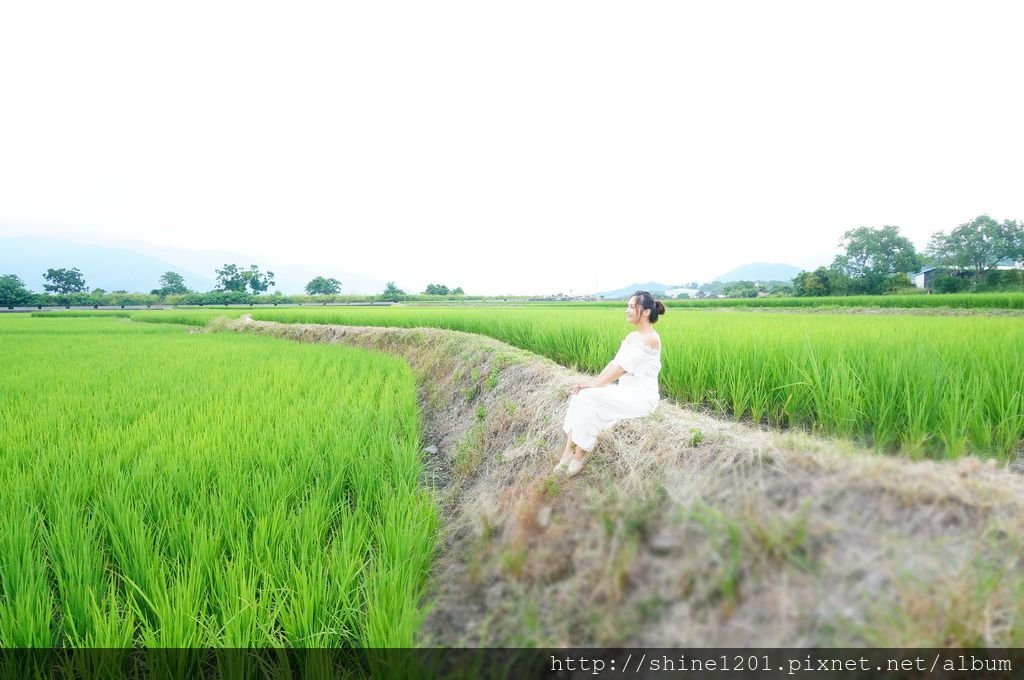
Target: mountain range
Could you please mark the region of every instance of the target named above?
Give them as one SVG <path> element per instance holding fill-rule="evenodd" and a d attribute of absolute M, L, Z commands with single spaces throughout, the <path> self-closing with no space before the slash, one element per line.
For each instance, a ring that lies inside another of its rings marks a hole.
<path fill-rule="evenodd" d="M 791 265 L 779 263 L 754 262 L 746 264 L 714 278 L 712 281 L 728 282 L 737 281 L 790 281 L 798 275 L 803 269 Z"/>
<path fill-rule="evenodd" d="M 286 294 L 302 292 L 306 284 L 317 275 L 341 279 L 343 293 L 374 294 L 384 289 L 385 282 L 357 272 L 312 270 L 308 267 L 265 262 L 244 253 L 213 250 L 187 250 L 142 244 L 130 248 L 82 244 L 59 238 L 39 236 L 0 237 L 0 274 L 16 274 L 32 291 L 43 291 L 43 273 L 50 268 L 79 268 L 89 289 L 122 290 L 133 292 L 147 292 L 158 287 L 161 275 L 169 270 L 183 275 L 188 288 L 198 291 L 210 291 L 216 286 L 215 270 L 225 264 L 234 263 L 242 268 L 254 263 L 264 271 L 272 270 L 275 274 L 276 289 Z M 745 280 L 755 281 L 792 280 L 802 269 L 786 264 L 756 262 L 743 265 L 713 279 L 722 282 Z M 667 284 L 651 281 L 599 293 L 604 299 L 624 299 L 637 290 L 647 290 L 659 297 L 669 290 L 685 288 L 687 284 Z"/>
<path fill-rule="evenodd" d="M 622 288 L 615 290 L 597 293 L 597 297 L 611 300 L 620 299 L 626 299 L 638 290 L 644 290 L 649 292 L 658 297 L 663 296 L 666 290 L 681 287 L 674 285 L 670 285 L 654 282 L 648 282 L 646 283 L 638 283 Z"/>
<path fill-rule="evenodd" d="M 58 238 L 35 236 L 0 237 L 0 274 L 16 274 L 32 291 L 43 292 L 44 272 L 50 268 L 79 268 L 89 289 L 101 288 L 108 291 L 148 292 L 159 287 L 160 276 L 167 271 L 175 271 L 183 276 L 186 286 L 193 290 L 204 292 L 214 289 L 216 282 L 215 270 L 226 264 L 234 263 L 243 269 L 254 263 L 263 270 L 274 272 L 276 287 L 271 289 L 290 294 L 303 292 L 306 284 L 316 276 L 334 277 L 341 281 L 343 293 L 360 294 L 378 293 L 384 289 L 385 282 L 357 272 L 333 271 L 316 271 L 306 267 L 265 262 L 244 253 L 210 250 L 196 251 L 154 246 L 141 246 L 137 249 L 82 244 Z"/>
<path fill-rule="evenodd" d="M 711 280 L 725 283 L 735 281 L 790 281 L 803 270 L 791 265 L 776 263 L 755 262 L 743 265 Z M 615 290 L 598 293 L 597 296 L 606 299 L 625 299 L 637 290 L 646 290 L 657 296 L 663 295 L 670 290 L 686 288 L 686 284 L 667 284 L 656 282 L 634 284 Z"/>

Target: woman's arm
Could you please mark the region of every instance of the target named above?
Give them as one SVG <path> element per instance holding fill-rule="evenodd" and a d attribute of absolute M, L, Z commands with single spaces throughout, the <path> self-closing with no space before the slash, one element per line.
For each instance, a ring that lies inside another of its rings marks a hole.
<path fill-rule="evenodd" d="M 609 363 L 604 369 L 600 375 L 592 381 L 575 384 L 571 394 L 576 394 L 582 389 L 600 387 L 607 385 L 625 375 L 626 371 L 615 363 Z"/>

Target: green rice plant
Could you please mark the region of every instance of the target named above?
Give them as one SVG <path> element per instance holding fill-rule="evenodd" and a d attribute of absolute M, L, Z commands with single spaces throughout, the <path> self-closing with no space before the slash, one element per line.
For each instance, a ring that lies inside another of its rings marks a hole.
<path fill-rule="evenodd" d="M 44 541 L 41 513 L 34 502 L 34 495 L 25 490 L 5 486 L 5 497 L 0 506 L 0 603 L 0 647 L 52 647 L 56 642 L 53 629 L 54 623 L 51 613 L 55 605 L 47 577 L 47 565 L 39 545 Z"/>
<path fill-rule="evenodd" d="M 922 289 L 915 292 L 901 294 L 812 297 L 783 296 L 759 298 L 712 298 L 704 299 L 662 300 L 667 307 L 685 309 L 730 308 L 785 308 L 846 309 L 850 308 L 973 309 L 1024 309 L 1024 292 L 995 292 L 940 294 L 926 294 Z M 556 302 L 532 302 L 528 306 L 532 308 L 585 309 L 618 308 L 624 305 L 623 301 L 562 301 Z"/>
<path fill-rule="evenodd" d="M 412 373 L 403 361 L 377 353 L 335 346 L 300 344 L 238 334 L 187 334 L 181 327 L 108 318 L 0 318 L 6 370 L 0 373 L 0 557 L 0 647 L 42 646 L 145 647 L 381 647 L 413 645 L 422 615 L 420 608 L 439 520 L 431 494 L 420 487 L 419 420 Z M 194 658 L 168 655 L 166 673 L 185 676 Z"/>
<path fill-rule="evenodd" d="M 681 402 L 702 403 L 733 419 L 808 430 L 857 440 L 882 452 L 937 458 L 954 457 L 970 453 L 1007 460 L 1015 456 L 1024 438 L 1024 400 L 1019 387 L 1024 381 L 1024 327 L 1016 318 L 825 314 L 803 315 L 735 311 L 728 314 L 692 310 L 667 314 L 656 326 L 663 343 L 660 383 L 663 394 Z M 621 308 L 536 306 L 530 307 L 264 309 L 251 312 L 255 319 L 283 322 L 442 328 L 489 335 L 581 371 L 597 374 L 616 352 L 619 343 L 629 330 Z"/>
<path fill-rule="evenodd" d="M 985 293 L 934 294 L 926 295 L 919 293 L 896 295 L 866 296 L 800 297 L 739 298 L 690 300 L 669 300 L 664 303 L 669 307 L 692 308 L 728 307 L 734 308 L 753 307 L 782 308 L 848 308 L 855 307 L 874 308 L 951 308 L 1024 309 L 1024 292 L 990 292 Z"/>

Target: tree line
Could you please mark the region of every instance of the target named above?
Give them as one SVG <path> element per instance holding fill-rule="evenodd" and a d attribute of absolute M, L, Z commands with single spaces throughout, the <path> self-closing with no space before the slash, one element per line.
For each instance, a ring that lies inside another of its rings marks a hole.
<path fill-rule="evenodd" d="M 214 290 L 205 293 L 191 290 L 179 272 L 167 271 L 159 278 L 158 287 L 147 293 L 134 293 L 123 290 L 109 292 L 101 288 L 89 289 L 83 274 L 78 268 L 50 268 L 43 274 L 44 292 L 40 294 L 29 290 L 20 278 L 13 274 L 0 275 L 0 306 L 11 306 L 49 305 L 54 304 L 84 306 L 89 305 L 196 304 L 200 305 L 239 304 L 258 302 L 298 302 L 313 299 L 326 301 L 342 295 L 342 283 L 334 277 L 316 276 L 305 285 L 305 296 L 286 296 L 279 292 L 267 296 L 267 291 L 276 285 L 274 271 L 263 272 L 256 264 L 243 268 L 235 264 L 226 264 L 215 270 L 217 284 Z M 452 298 L 465 297 L 462 287 L 451 288 L 442 284 L 429 284 L 421 295 L 411 295 L 400 289 L 392 282 L 388 282 L 382 294 L 366 296 L 345 296 L 362 300 L 399 301 L 423 296 Z"/>
<path fill-rule="evenodd" d="M 812 272 L 802 271 L 793 281 L 793 295 L 804 296 L 889 293 L 915 287 L 908 275 L 930 266 L 938 269 L 931 283 L 936 292 L 951 292 L 1011 289 L 1024 286 L 1024 271 L 1017 269 L 999 270 L 1001 263 L 1016 265 L 1024 260 L 1024 226 L 1013 220 L 998 221 L 987 215 L 981 215 L 947 232 L 940 231 L 933 234 L 923 253 L 918 253 L 912 243 L 900 234 L 897 226 L 885 226 L 878 228 L 859 227 L 845 233 L 839 243 L 843 250 L 828 267 L 820 267 Z"/>
<path fill-rule="evenodd" d="M 894 226 L 876 228 L 860 227 L 845 232 L 839 244 L 842 249 L 829 266 L 801 272 L 791 281 L 717 281 L 701 284 L 693 282 L 684 286 L 702 291 L 697 295 L 722 295 L 732 298 L 752 298 L 760 295 L 781 296 L 873 295 L 900 292 L 927 292 L 916 287 L 909 276 L 926 268 L 936 268 L 929 282 L 929 289 L 942 293 L 972 291 L 987 292 L 1024 290 L 1024 269 L 1019 268 L 1024 259 L 1024 225 L 1012 220 L 997 221 L 987 215 L 981 215 L 947 232 L 940 231 L 933 234 L 923 252 L 918 253 L 913 244 L 899 233 L 899 228 Z M 1011 263 L 1011 268 L 1000 269 L 1001 263 Z"/>

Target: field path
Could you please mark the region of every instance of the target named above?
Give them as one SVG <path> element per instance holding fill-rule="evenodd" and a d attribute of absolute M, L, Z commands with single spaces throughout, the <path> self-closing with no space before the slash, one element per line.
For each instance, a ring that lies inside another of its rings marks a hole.
<path fill-rule="evenodd" d="M 583 473 L 572 481 L 550 475 L 565 438 L 560 429 L 569 389 L 581 376 L 548 360 L 485 337 L 452 331 L 258 322 L 247 318 L 212 323 L 211 330 L 266 334 L 302 342 L 340 343 L 404 356 L 417 376 L 422 413 L 427 484 L 435 487 L 444 518 L 443 548 L 436 561 L 424 645 L 549 646 L 891 646 L 1024 645 L 1024 477 L 1019 464 L 1006 468 L 971 457 L 949 463 L 888 458 L 843 442 L 795 432 L 761 431 L 663 401 L 653 417 L 623 422 L 602 436 Z"/>

